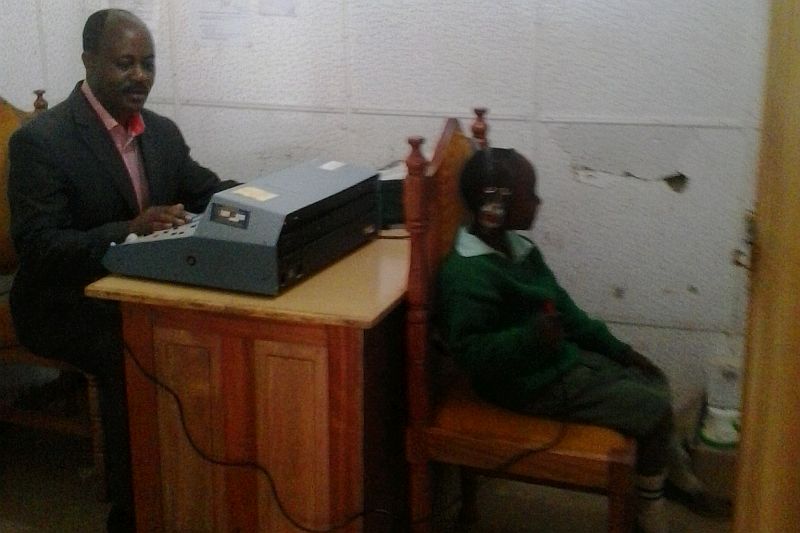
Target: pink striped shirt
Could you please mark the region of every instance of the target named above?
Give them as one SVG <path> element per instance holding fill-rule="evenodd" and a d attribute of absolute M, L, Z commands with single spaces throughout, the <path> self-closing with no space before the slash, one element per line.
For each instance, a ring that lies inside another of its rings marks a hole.
<path fill-rule="evenodd" d="M 137 199 L 140 211 L 144 210 L 149 204 L 149 192 L 141 152 L 138 144 L 134 140 L 145 131 L 145 126 L 141 114 L 138 113 L 131 118 L 125 128 L 120 124 L 107 111 L 93 93 L 85 79 L 81 86 L 82 92 L 105 126 L 123 160 L 130 177 Z"/>

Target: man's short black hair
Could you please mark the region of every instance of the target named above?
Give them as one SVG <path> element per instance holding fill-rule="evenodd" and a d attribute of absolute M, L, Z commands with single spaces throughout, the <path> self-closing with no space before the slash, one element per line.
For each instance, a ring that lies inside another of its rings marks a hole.
<path fill-rule="evenodd" d="M 99 49 L 106 23 L 110 15 L 137 18 L 131 12 L 120 9 L 103 9 L 93 13 L 88 17 L 83 30 L 82 40 L 84 52 L 96 53 Z"/>

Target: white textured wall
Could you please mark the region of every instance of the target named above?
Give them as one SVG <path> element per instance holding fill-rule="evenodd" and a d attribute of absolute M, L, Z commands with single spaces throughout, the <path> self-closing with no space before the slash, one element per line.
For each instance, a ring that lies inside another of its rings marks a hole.
<path fill-rule="evenodd" d="M 405 138 L 412 133 L 427 136 L 430 150 L 446 116 L 470 117 L 472 106 L 490 107 L 490 139 L 497 146 L 513 146 L 533 159 L 539 170 L 544 207 L 532 234 L 577 302 L 615 324 L 614 329 L 662 362 L 685 390 L 702 383 L 703 361 L 722 344 L 736 345 L 743 328 L 746 293 L 746 272 L 731 265 L 731 251 L 743 245 L 745 214 L 752 202 L 768 3 L 758 0 L 532 0 L 486 1 L 297 0 L 297 17 L 258 16 L 255 0 L 242 3 L 253 8 L 241 41 L 209 44 L 198 37 L 194 0 L 158 1 L 158 25 L 152 29 L 157 44 L 158 76 L 149 107 L 177 119 L 197 159 L 226 177 L 245 180 L 311 157 L 326 156 L 380 166 L 406 156 Z M 80 32 L 87 13 L 108 3 L 98 0 L 0 1 L 4 47 L 0 50 L 1 94 L 20 106 L 30 105 L 32 88 L 46 87 L 51 104 L 62 100 L 84 73 L 80 61 Z M 690 179 L 684 192 L 674 192 L 660 179 L 678 171 Z"/>

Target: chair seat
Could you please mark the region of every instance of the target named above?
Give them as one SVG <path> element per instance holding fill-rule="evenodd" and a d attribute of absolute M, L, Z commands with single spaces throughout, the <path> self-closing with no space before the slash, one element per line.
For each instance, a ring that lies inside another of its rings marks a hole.
<path fill-rule="evenodd" d="M 39 356 L 19 344 L 14 331 L 7 298 L 0 299 L 0 363 L 7 364 L 56 369 L 63 373 L 75 373 L 85 375 L 81 370 L 68 363 Z M 92 437 L 92 427 L 90 417 L 82 417 L 66 416 L 22 408 L 11 405 L 0 405 L 0 420 L 29 427 L 42 428 L 61 433 L 85 437 Z"/>
<path fill-rule="evenodd" d="M 583 424 L 568 423 L 516 413 L 481 400 L 473 391 L 465 379 L 458 379 L 448 387 L 435 413 L 433 423 L 425 430 L 428 449 L 438 460 L 457 463 L 489 471 L 504 467 L 511 462 L 504 471 L 511 477 L 524 477 L 561 485 L 572 485 L 597 489 L 602 492 L 609 482 L 612 464 L 631 466 L 635 460 L 635 442 L 611 429 Z M 454 439 L 459 445 L 453 446 Z"/>

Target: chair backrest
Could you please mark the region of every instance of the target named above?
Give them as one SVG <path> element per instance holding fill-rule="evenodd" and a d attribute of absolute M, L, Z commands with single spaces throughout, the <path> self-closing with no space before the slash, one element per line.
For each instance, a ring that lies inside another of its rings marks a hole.
<path fill-rule="evenodd" d="M 443 259 L 451 249 L 457 229 L 466 219 L 459 189 L 459 178 L 463 166 L 475 151 L 486 146 L 487 127 L 484 119 L 485 109 L 475 109 L 476 118 L 472 126 L 473 140 L 464 135 L 457 119 L 448 119 L 429 164 L 419 149 L 424 141 L 421 137 L 408 138 L 412 149 L 407 159 L 408 175 L 404 183 L 404 215 L 411 242 L 411 249 L 407 296 L 408 309 L 407 328 L 407 378 L 410 430 L 424 426 L 431 415 L 430 395 L 431 369 L 428 359 L 430 334 L 429 323 L 435 277 Z"/>
<path fill-rule="evenodd" d="M 44 90 L 33 91 L 37 95 L 33 112 L 26 112 L 18 109 L 4 99 L 0 97 L 0 274 L 11 274 L 16 270 L 17 258 L 10 235 L 10 209 L 8 204 L 7 187 L 9 170 L 8 149 L 8 143 L 13 132 L 37 113 L 47 109 L 47 102 L 43 99 Z"/>

